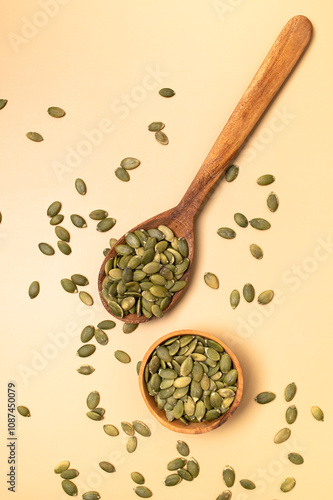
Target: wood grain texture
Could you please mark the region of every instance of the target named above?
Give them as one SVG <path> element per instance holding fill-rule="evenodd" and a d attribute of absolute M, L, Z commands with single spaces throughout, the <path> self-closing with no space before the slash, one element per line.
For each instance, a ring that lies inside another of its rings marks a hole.
<path fill-rule="evenodd" d="M 188 243 L 190 264 L 182 279 L 188 281 L 194 256 L 194 218 L 207 195 L 235 156 L 289 75 L 306 48 L 312 36 L 312 23 L 305 17 L 300 15 L 294 17 L 285 25 L 236 107 L 179 204 L 175 207 L 151 218 L 133 228 L 129 232 L 142 228 L 146 229 L 155 228 L 160 224 L 168 225 L 174 232 L 177 237 L 185 237 Z M 104 259 L 98 278 L 98 286 L 101 300 L 106 310 L 110 313 L 107 303 L 101 296 L 102 282 L 105 276 L 104 268 L 107 260 L 116 255 L 114 246 Z M 121 320 L 130 323 L 141 323 L 149 320 L 144 316 L 139 317 L 135 314 L 129 314 Z M 174 306 L 187 287 L 174 295 L 171 303 L 164 313 Z M 125 235 L 118 240 L 116 244 L 125 243 Z"/>

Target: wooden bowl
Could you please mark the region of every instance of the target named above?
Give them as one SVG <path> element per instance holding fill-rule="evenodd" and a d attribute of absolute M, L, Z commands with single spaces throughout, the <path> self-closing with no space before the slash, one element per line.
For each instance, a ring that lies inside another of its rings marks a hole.
<path fill-rule="evenodd" d="M 142 396 L 148 408 L 155 418 L 164 426 L 173 431 L 188 434 L 196 434 L 205 433 L 217 428 L 223 424 L 234 414 L 240 403 L 243 391 L 243 374 L 238 360 L 232 351 L 220 340 L 214 336 L 200 331 L 192 330 L 178 330 L 165 335 L 152 344 L 143 357 L 139 373 L 139 385 Z M 154 397 L 150 396 L 148 392 L 144 376 L 146 366 L 154 350 L 160 345 L 170 338 L 185 335 L 198 335 L 216 342 L 222 346 L 225 352 L 229 354 L 233 364 L 233 368 L 237 369 L 238 373 L 238 379 L 236 383 L 238 387 L 235 398 L 229 410 L 218 418 L 211 421 L 191 422 L 187 425 L 176 419 L 171 422 L 166 419 L 165 411 L 158 408 L 156 403 Z"/>

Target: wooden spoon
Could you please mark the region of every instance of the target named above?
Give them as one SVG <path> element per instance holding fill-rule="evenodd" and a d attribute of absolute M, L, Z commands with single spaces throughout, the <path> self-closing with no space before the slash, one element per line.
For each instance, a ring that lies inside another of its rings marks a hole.
<path fill-rule="evenodd" d="M 188 242 L 190 266 L 181 280 L 187 280 L 189 275 L 194 254 L 194 218 L 207 195 L 241 147 L 272 100 L 293 69 L 309 42 L 312 34 L 312 23 L 305 17 L 300 15 L 294 17 L 285 25 L 233 112 L 185 194 L 177 206 L 153 217 L 131 229 L 130 233 L 141 228 L 147 229 L 156 228 L 161 224 L 168 226 L 172 229 L 177 237 L 184 237 Z M 107 303 L 101 295 L 102 287 L 102 282 L 105 276 L 105 265 L 108 260 L 116 255 L 115 246 L 126 241 L 124 234 L 110 250 L 104 260 L 99 274 L 98 283 L 99 291 L 102 302 L 107 311 L 111 314 Z M 119 318 L 128 323 L 140 323 L 148 320 L 144 315 L 138 317 L 135 313 Z M 164 313 L 174 306 L 186 288 L 174 294 L 171 303 Z"/>

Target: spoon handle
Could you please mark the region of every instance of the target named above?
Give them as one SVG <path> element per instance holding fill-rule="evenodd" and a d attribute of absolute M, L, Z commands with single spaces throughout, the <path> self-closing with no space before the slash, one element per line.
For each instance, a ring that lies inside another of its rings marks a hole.
<path fill-rule="evenodd" d="M 187 218 L 195 215 L 207 195 L 242 145 L 290 73 L 302 54 L 310 40 L 312 33 L 312 24 L 306 17 L 299 15 L 289 20 L 280 33 L 236 107 L 178 206 L 178 212 L 180 219 L 182 214 Z"/>

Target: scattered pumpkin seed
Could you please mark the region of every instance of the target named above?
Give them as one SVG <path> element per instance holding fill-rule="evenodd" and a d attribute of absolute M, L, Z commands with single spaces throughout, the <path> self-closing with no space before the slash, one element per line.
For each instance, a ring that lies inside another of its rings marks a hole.
<path fill-rule="evenodd" d="M 38 246 L 40 250 L 44 255 L 48 255 L 49 256 L 54 255 L 55 251 L 53 247 L 47 243 L 43 242 L 42 242 L 38 244 Z"/>
<path fill-rule="evenodd" d="M 149 124 L 148 129 L 149 131 L 153 131 L 154 132 L 162 130 L 165 126 L 166 125 L 162 122 L 156 121 L 158 122 L 151 122 L 153 123 Z"/>
<path fill-rule="evenodd" d="M 218 500 L 230 500 L 232 496 L 232 492 L 229 490 L 225 490 L 215 499 Z"/>
<path fill-rule="evenodd" d="M 138 324 L 132 323 L 124 323 L 122 329 L 124 334 L 129 334 L 136 330 L 138 326 Z"/>
<path fill-rule="evenodd" d="M 78 493 L 77 486 L 71 481 L 66 479 L 62 481 L 62 487 L 65 493 L 70 496 L 76 496 Z"/>
<path fill-rule="evenodd" d="M 140 371 L 140 370 L 142 362 L 143 361 L 138 361 L 136 367 L 136 371 L 138 376 Z"/>
<path fill-rule="evenodd" d="M 72 479 L 76 478 L 79 474 L 79 472 L 75 469 L 68 469 L 62 472 L 61 471 L 60 477 L 63 479 Z"/>
<path fill-rule="evenodd" d="M 81 365 L 81 366 L 77 368 L 77 372 L 84 375 L 88 375 L 92 374 L 95 370 L 91 365 Z"/>
<path fill-rule="evenodd" d="M 272 290 L 267 290 L 259 294 L 258 299 L 258 303 L 262 305 L 265 305 L 269 303 L 274 297 L 274 291 Z"/>
<path fill-rule="evenodd" d="M 166 486 L 174 486 L 178 484 L 179 484 L 182 479 L 177 473 L 175 474 L 171 474 L 167 476 L 164 480 L 165 487 Z"/>
<path fill-rule="evenodd" d="M 275 181 L 275 177 L 273 175 L 269 174 L 265 174 L 261 176 L 257 179 L 257 184 L 263 186 L 269 185 Z"/>
<path fill-rule="evenodd" d="M 322 409 L 320 407 L 316 406 L 312 406 L 311 408 L 311 412 L 314 418 L 319 421 L 324 421 L 324 413 Z"/>
<path fill-rule="evenodd" d="M 55 226 L 56 226 L 62 222 L 63 222 L 64 218 L 65 217 L 61 214 L 58 214 L 56 215 L 50 219 L 50 225 Z"/>
<path fill-rule="evenodd" d="M 75 187 L 77 191 L 80 195 L 85 195 L 87 192 L 87 188 L 86 184 L 83 179 L 79 178 L 78 177 L 75 181 Z"/>
<path fill-rule="evenodd" d="M 130 363 L 131 361 L 131 359 L 129 355 L 125 352 L 121 350 L 116 350 L 114 353 L 114 355 L 118 361 L 119 361 L 122 363 Z"/>
<path fill-rule="evenodd" d="M 259 246 L 256 244 L 251 244 L 250 247 L 250 251 L 253 257 L 254 257 L 259 260 L 263 258 L 263 251 L 260 246 Z"/>
<path fill-rule="evenodd" d="M 153 495 L 152 491 L 148 488 L 144 486 L 137 486 L 134 490 L 137 495 L 142 498 L 149 498 Z"/>
<path fill-rule="evenodd" d="M 297 409 L 295 405 L 294 405 L 287 407 L 285 418 L 286 416 L 286 421 L 289 425 L 290 424 L 294 423 L 297 417 L 298 413 Z"/>
<path fill-rule="evenodd" d="M 294 398 L 297 391 L 297 387 L 295 383 L 293 382 L 287 385 L 284 392 L 284 396 L 286 401 L 289 402 Z"/>
<path fill-rule="evenodd" d="M 97 231 L 101 232 L 105 232 L 110 230 L 115 224 L 116 223 L 116 219 L 109 217 L 104 219 L 99 222 L 98 223 L 96 227 Z"/>
<path fill-rule="evenodd" d="M 86 401 L 87 405 L 90 410 L 94 410 L 98 405 L 100 401 L 100 395 L 98 391 L 93 391 L 89 393 L 89 394 Z"/>
<path fill-rule="evenodd" d="M 57 215 L 60 211 L 62 206 L 61 202 L 57 201 L 53 201 L 55 202 L 51 203 L 47 210 L 47 215 L 51 218 Z"/>
<path fill-rule="evenodd" d="M 73 214 L 69 216 L 74 226 L 78 227 L 79 228 L 83 228 L 87 227 L 87 224 L 84 218 L 81 216 L 77 214 Z"/>
<path fill-rule="evenodd" d="M 204 275 L 204 280 L 207 285 L 211 288 L 214 289 L 218 289 L 219 287 L 219 280 L 217 276 L 213 273 L 209 272 L 206 272 Z"/>
<path fill-rule="evenodd" d="M 279 204 L 279 201 L 277 195 L 273 192 L 272 192 L 268 195 L 267 200 L 267 205 L 269 209 L 271 212 L 275 212 L 278 208 Z"/>
<path fill-rule="evenodd" d="M 92 306 L 94 302 L 92 297 L 89 293 L 84 291 L 80 291 L 79 293 L 79 297 L 82 302 L 86 305 L 88 306 Z"/>
<path fill-rule="evenodd" d="M 225 484 L 228 488 L 233 486 L 235 481 L 235 472 L 233 468 L 231 466 L 227 465 L 223 470 L 222 476 Z"/>
<path fill-rule="evenodd" d="M 122 167 L 117 167 L 115 171 L 115 174 L 117 178 L 124 182 L 128 182 L 130 180 L 130 176 L 127 170 Z"/>
<path fill-rule="evenodd" d="M 89 283 L 88 279 L 83 275 L 79 274 L 73 274 L 71 277 L 71 279 L 76 285 L 81 286 L 87 286 Z"/>
<path fill-rule="evenodd" d="M 58 226 L 58 224 L 55 228 L 55 232 L 57 237 L 61 240 L 67 242 L 71 241 L 70 240 L 70 235 L 66 228 L 61 227 L 63 226 Z"/>
<path fill-rule="evenodd" d="M 54 106 L 51 107 L 49 107 L 47 111 L 49 115 L 55 118 L 60 118 L 66 115 L 65 111 L 62 108 Z"/>
<path fill-rule="evenodd" d="M 189 455 L 190 452 L 189 447 L 187 443 L 181 440 L 178 440 L 176 446 L 177 450 L 180 454 L 181 455 L 185 457 Z"/>
<path fill-rule="evenodd" d="M 132 472 L 131 475 L 132 480 L 137 484 L 142 485 L 145 483 L 145 479 L 143 475 L 141 473 L 137 472 Z"/>
<path fill-rule="evenodd" d="M 107 461 L 102 461 L 98 463 L 101 469 L 108 473 L 112 473 L 116 471 L 116 469 L 114 465 Z"/>
<path fill-rule="evenodd" d="M 64 278 L 65 279 L 61 279 L 61 284 L 64 290 L 69 293 L 77 293 L 78 291 L 76 284 L 70 279 Z"/>
<path fill-rule="evenodd" d="M 109 339 L 106 333 L 102 330 L 98 328 L 96 328 L 95 331 L 95 338 L 98 344 L 103 345 L 107 345 L 109 340 Z"/>
<path fill-rule="evenodd" d="M 155 138 L 157 141 L 158 142 L 163 145 L 167 145 L 169 144 L 169 140 L 167 135 L 162 131 L 161 130 L 156 132 L 155 133 Z"/>
<path fill-rule="evenodd" d="M 96 348 L 96 346 L 92 344 L 85 344 L 78 349 L 77 354 L 80 357 L 86 357 L 90 356 L 95 352 Z"/>
<path fill-rule="evenodd" d="M 29 297 L 32 299 L 36 298 L 38 295 L 40 291 L 40 285 L 38 281 L 33 281 L 30 285 L 28 291 Z"/>
<path fill-rule="evenodd" d="M 97 327 L 103 330 L 107 330 L 112 329 L 116 326 L 116 323 L 114 321 L 110 320 L 103 320 L 97 324 Z"/>
<path fill-rule="evenodd" d="M 256 486 L 252 481 L 247 479 L 242 479 L 244 480 L 240 480 L 240 483 L 242 487 L 248 490 L 252 490 L 256 488 Z"/>
<path fill-rule="evenodd" d="M 0 110 L 4 108 L 6 105 L 8 101 L 7 99 L 0 99 Z"/>
<path fill-rule="evenodd" d="M 127 441 L 126 445 L 126 449 L 129 453 L 133 453 L 136 450 L 137 446 L 137 440 L 136 436 L 130 436 Z"/>
<path fill-rule="evenodd" d="M 127 157 L 123 159 L 120 164 L 121 167 L 127 170 L 131 170 L 136 168 L 139 166 L 141 162 L 136 158 L 131 157 Z"/>
<path fill-rule="evenodd" d="M 288 477 L 282 482 L 280 486 L 280 490 L 283 492 L 289 492 L 294 488 L 296 484 L 296 480 L 292 477 Z"/>
<path fill-rule="evenodd" d="M 113 437 L 119 435 L 119 431 L 114 425 L 110 424 L 107 424 L 103 426 L 103 429 L 106 434 Z"/>
<path fill-rule="evenodd" d="M 150 437 L 151 435 L 151 431 L 147 424 L 146 424 L 143 422 L 138 420 L 134 420 L 132 423 L 132 424 L 134 428 L 137 433 L 144 437 Z"/>
<path fill-rule="evenodd" d="M 174 96 L 175 95 L 175 91 L 173 89 L 169 88 L 163 88 L 159 90 L 159 94 L 164 97 L 169 98 Z"/>
<path fill-rule="evenodd" d="M 88 418 L 89 418 L 95 421 L 99 421 L 103 419 L 103 415 L 102 415 L 98 412 L 92 411 L 88 411 L 86 414 Z"/>
<path fill-rule="evenodd" d="M 93 220 L 102 220 L 108 217 L 108 212 L 102 209 L 96 209 L 91 212 L 90 211 L 89 217 Z"/>
<path fill-rule="evenodd" d="M 240 294 L 238 290 L 236 289 L 235 289 L 231 292 L 230 297 L 230 304 L 233 309 L 234 309 L 239 305 L 240 299 Z"/>
<path fill-rule="evenodd" d="M 276 396 L 273 392 L 265 391 L 267 392 L 262 392 L 257 395 L 255 399 L 256 402 L 260 404 L 266 404 L 272 401 L 276 398 Z"/>
<path fill-rule="evenodd" d="M 288 456 L 289 461 L 296 465 L 300 465 L 304 463 L 304 459 L 303 458 L 300 454 L 296 453 L 289 453 Z"/>
<path fill-rule="evenodd" d="M 65 471 L 68 470 L 69 466 L 70 466 L 70 462 L 66 460 L 64 460 L 57 464 L 58 465 L 54 468 L 54 472 L 57 474 L 60 474 Z"/>
<path fill-rule="evenodd" d="M 88 492 L 87 492 L 82 495 L 82 499 L 85 500 L 99 500 L 101 497 L 99 493 L 95 491 L 90 491 Z"/>
<path fill-rule="evenodd" d="M 40 142 L 44 140 L 41 134 L 40 134 L 36 132 L 28 132 L 26 135 L 26 137 L 32 141 L 36 142 Z"/>
<path fill-rule="evenodd" d="M 167 464 L 167 469 L 170 471 L 174 471 L 179 469 L 185 466 L 187 462 L 187 461 L 185 458 L 179 457 L 175 459 L 174 459 Z"/>
<path fill-rule="evenodd" d="M 66 255 L 70 255 L 72 251 L 71 247 L 70 246 L 67 242 L 61 240 L 57 242 L 57 245 L 59 249 L 62 253 Z"/>
<path fill-rule="evenodd" d="M 289 438 L 291 434 L 291 430 L 288 428 L 283 428 L 275 435 L 274 439 L 274 443 L 279 444 L 283 443 L 284 442 Z"/>
<path fill-rule="evenodd" d="M 237 224 L 241 227 L 246 228 L 248 225 L 248 220 L 245 215 L 244 215 L 240 213 L 235 213 L 234 215 L 234 219 Z"/>
<path fill-rule="evenodd" d="M 232 239 L 236 237 L 236 233 L 233 229 L 225 227 L 222 227 L 217 230 L 217 234 L 222 237 L 226 239 Z"/>
<path fill-rule="evenodd" d="M 24 417 L 30 417 L 31 415 L 30 410 L 25 406 L 19 405 L 21 406 L 17 406 L 17 410 L 20 415 Z"/>
<path fill-rule="evenodd" d="M 235 180 L 237 178 L 239 171 L 239 167 L 236 165 L 232 164 L 226 169 L 225 178 L 227 182 L 231 182 Z"/>
<path fill-rule="evenodd" d="M 193 476 L 185 469 L 179 469 L 177 472 L 179 476 L 183 479 L 187 481 L 191 481 L 193 480 Z"/>
<path fill-rule="evenodd" d="M 253 301 L 255 296 L 255 291 L 253 285 L 249 283 L 248 283 L 244 285 L 243 290 L 243 295 L 245 300 L 249 303 Z"/>
<path fill-rule="evenodd" d="M 88 325 L 84 327 L 81 333 L 80 338 L 81 342 L 85 343 L 90 341 L 94 336 L 95 331 L 95 327 L 91 325 Z"/>
<path fill-rule="evenodd" d="M 199 476 L 200 469 L 198 461 L 194 458 L 190 458 L 192 459 L 189 459 L 186 466 L 188 471 L 194 479 Z"/>
<path fill-rule="evenodd" d="M 262 218 L 254 218 L 249 221 L 250 225 L 254 228 L 260 230 L 268 230 L 271 226 L 271 224 L 266 220 Z"/>

